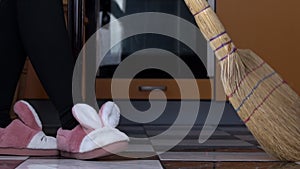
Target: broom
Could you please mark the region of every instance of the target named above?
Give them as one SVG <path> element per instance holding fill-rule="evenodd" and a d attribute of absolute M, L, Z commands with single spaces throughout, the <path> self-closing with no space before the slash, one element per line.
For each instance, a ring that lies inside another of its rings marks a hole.
<path fill-rule="evenodd" d="M 269 154 L 281 160 L 288 161 L 300 161 L 300 98 L 272 68 L 253 52 L 249 50 L 241 50 L 236 48 L 214 11 L 210 7 L 206 0 L 185 0 L 185 2 L 194 16 L 199 27 L 204 36 L 214 51 L 219 63 L 221 67 L 221 78 L 226 95 L 240 117 L 265 151 Z"/>

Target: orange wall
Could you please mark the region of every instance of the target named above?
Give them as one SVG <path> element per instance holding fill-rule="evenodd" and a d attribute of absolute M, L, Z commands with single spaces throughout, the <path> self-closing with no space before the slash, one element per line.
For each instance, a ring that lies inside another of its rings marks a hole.
<path fill-rule="evenodd" d="M 299 8 L 300 4 L 300 0 L 217 0 L 217 13 L 227 30 L 232 39 L 239 48 L 248 48 L 254 51 L 266 61 L 288 82 L 290 86 L 300 94 L 300 49 L 300 12 Z"/>

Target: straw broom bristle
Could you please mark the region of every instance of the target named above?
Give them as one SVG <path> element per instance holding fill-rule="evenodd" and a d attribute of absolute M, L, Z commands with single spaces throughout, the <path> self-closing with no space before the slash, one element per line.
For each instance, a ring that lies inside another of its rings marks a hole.
<path fill-rule="evenodd" d="M 266 152 L 275 157 L 281 160 L 292 161 L 300 161 L 300 98 L 272 68 L 253 52 L 249 50 L 237 50 L 214 12 L 209 8 L 208 3 L 204 0 L 184 0 L 194 16 L 201 31 L 206 39 L 208 40 L 218 59 L 221 67 L 221 78 L 225 92 L 228 96 L 230 101 L 240 117 L 245 123 L 251 132 Z"/>
<path fill-rule="evenodd" d="M 239 50 L 237 55 L 225 60 L 221 63 L 222 70 L 231 70 L 229 71 L 222 71 L 221 76 L 224 88 L 228 96 L 230 101 L 240 117 L 245 123 L 251 132 L 265 151 L 271 155 L 281 160 L 294 161 L 300 161 L 300 129 L 299 125 L 300 119 L 300 98 L 282 79 L 273 69 L 250 50 Z M 234 76 L 238 70 L 244 69 L 244 73 Z M 232 64 L 236 65 L 236 70 L 234 69 Z"/>

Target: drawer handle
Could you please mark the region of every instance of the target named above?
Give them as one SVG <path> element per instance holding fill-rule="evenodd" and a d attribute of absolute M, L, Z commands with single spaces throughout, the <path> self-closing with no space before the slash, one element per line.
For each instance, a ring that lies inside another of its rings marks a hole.
<path fill-rule="evenodd" d="M 166 91 L 167 89 L 167 87 L 165 86 L 139 86 L 139 91 L 148 91 L 159 90 Z"/>

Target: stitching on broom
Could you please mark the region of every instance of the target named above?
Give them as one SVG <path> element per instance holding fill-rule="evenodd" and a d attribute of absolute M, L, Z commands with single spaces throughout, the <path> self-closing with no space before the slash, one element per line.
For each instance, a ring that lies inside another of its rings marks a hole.
<path fill-rule="evenodd" d="M 206 9 L 210 8 L 210 5 L 209 5 L 200 11 L 194 14 L 194 16 L 196 16 L 201 13 L 205 11 Z"/>
<path fill-rule="evenodd" d="M 210 39 L 209 40 L 210 42 L 218 38 L 227 33 L 225 30 L 224 32 L 223 32 L 219 34 L 214 37 L 213 37 Z"/>
<path fill-rule="evenodd" d="M 232 40 L 229 41 L 225 43 L 222 43 L 219 47 L 214 50 L 214 52 L 216 52 L 227 45 L 231 44 L 232 42 Z"/>
<path fill-rule="evenodd" d="M 231 94 L 228 95 L 228 98 L 234 97 L 233 96 L 239 88 L 243 82 L 249 75 L 257 70 L 267 63 L 263 61 L 261 64 L 254 68 L 244 76 L 240 82 L 238 84 Z"/>
<path fill-rule="evenodd" d="M 276 72 L 272 72 L 272 73 L 266 76 L 257 83 L 251 91 L 244 99 L 241 103 L 240 105 L 236 110 L 236 112 L 239 112 L 241 108 L 248 99 L 253 95 L 255 91 L 260 85 L 261 84 L 266 80 L 270 78 L 274 75 L 276 74 Z"/>
<path fill-rule="evenodd" d="M 251 118 L 257 111 L 268 99 L 276 90 L 284 84 L 285 84 L 285 81 L 282 81 L 282 82 L 273 88 L 270 92 L 263 100 L 253 111 L 249 116 L 249 117 L 244 120 L 244 124 L 245 123 L 249 122 Z"/>
<path fill-rule="evenodd" d="M 232 54 L 237 51 L 237 48 L 235 46 L 232 51 L 228 54 L 219 60 L 219 62 L 220 62 L 224 60 L 230 56 Z"/>

